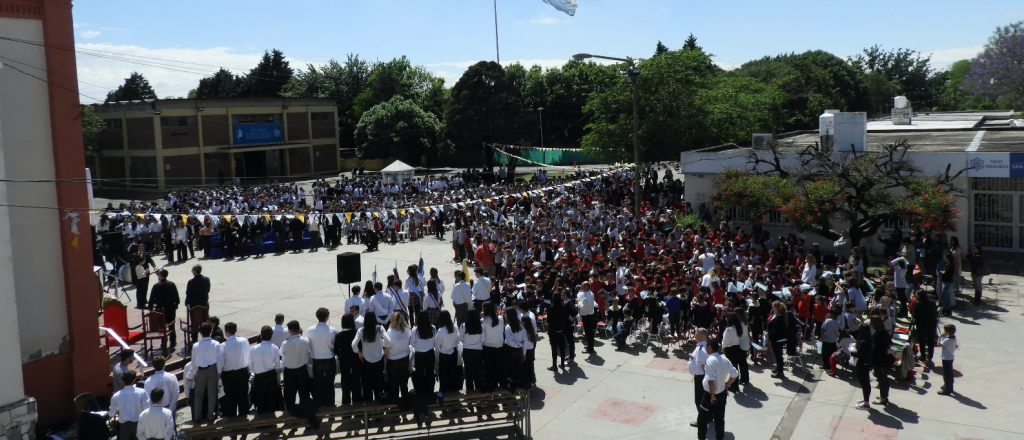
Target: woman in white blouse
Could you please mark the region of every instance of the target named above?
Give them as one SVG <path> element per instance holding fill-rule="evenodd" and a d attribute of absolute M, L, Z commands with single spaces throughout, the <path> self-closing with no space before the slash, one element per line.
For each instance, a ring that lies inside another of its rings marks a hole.
<path fill-rule="evenodd" d="M 383 382 L 384 366 L 384 358 L 387 356 L 391 341 L 388 335 L 378 323 L 377 318 L 372 311 L 367 311 L 364 317 L 364 326 L 358 330 L 356 336 L 352 342 L 352 350 L 358 354 L 361 362 L 363 362 L 363 377 L 367 382 L 366 388 L 367 392 L 363 397 L 367 400 L 380 400 L 383 396 L 384 386 Z"/>
<path fill-rule="evenodd" d="M 460 337 L 459 331 L 455 326 L 449 311 L 445 310 L 441 312 L 438 319 L 437 332 L 434 345 L 438 358 L 439 391 L 443 393 L 460 391 L 462 387 L 462 375 L 458 365 Z"/>
<path fill-rule="evenodd" d="M 479 312 L 473 310 L 470 314 L 469 318 L 460 326 L 459 330 L 461 341 L 463 348 L 463 361 L 465 373 L 466 385 L 466 390 L 470 391 L 482 388 L 483 384 L 483 372 L 484 368 L 483 357 L 483 342 L 484 338 L 482 324 L 479 318 Z"/>
<path fill-rule="evenodd" d="M 813 285 L 817 284 L 818 269 L 816 260 L 813 254 L 808 253 L 806 256 L 806 262 L 805 262 L 801 277 L 803 283 Z"/>
<path fill-rule="evenodd" d="M 503 345 L 504 365 L 507 371 L 505 382 L 508 390 L 514 392 L 518 385 L 522 383 L 523 379 L 523 363 L 526 357 L 526 349 L 525 344 L 528 338 L 527 332 L 523 327 L 517 316 L 517 312 L 515 308 L 510 307 L 505 309 L 504 346 Z"/>
<path fill-rule="evenodd" d="M 403 399 L 409 396 L 408 386 L 410 375 L 410 349 L 412 334 L 404 313 L 396 311 L 392 314 L 387 334 L 391 342 L 391 346 L 388 352 L 386 365 L 387 377 L 387 395 L 392 398 L 398 398 L 400 392 Z"/>
<path fill-rule="evenodd" d="M 728 326 L 724 332 L 722 340 L 722 346 L 726 356 L 735 367 L 741 371 L 741 375 L 740 380 L 734 381 L 730 391 L 739 392 L 739 385 L 743 378 L 743 374 L 748 371 L 746 358 L 750 348 L 749 327 L 746 323 L 742 321 L 738 315 L 739 311 L 735 312 L 730 312 L 725 315 L 726 321 Z M 749 382 L 749 375 L 747 379 Z"/>
<path fill-rule="evenodd" d="M 439 280 L 430 279 L 426 283 L 426 292 L 423 297 L 423 305 L 424 315 L 427 320 L 426 322 L 436 326 L 438 316 L 443 305 L 442 292 L 437 283 Z"/>
<path fill-rule="evenodd" d="M 483 314 L 481 322 L 483 333 L 483 344 L 484 376 L 482 390 L 486 392 L 494 391 L 508 377 L 503 374 L 502 348 L 504 340 L 504 332 L 505 324 L 504 319 L 497 314 L 494 304 L 489 301 L 483 303 Z M 471 315 L 466 319 L 472 319 Z"/>
<path fill-rule="evenodd" d="M 411 347 L 414 353 L 414 370 L 412 374 L 413 384 L 416 395 L 414 409 L 414 415 L 418 426 L 421 427 L 428 406 L 434 398 L 434 385 L 436 374 L 436 353 L 435 349 L 437 332 L 433 326 L 426 323 L 426 312 L 421 312 L 417 319 L 421 323 L 412 330 Z M 429 418 L 426 422 L 429 428 Z"/>

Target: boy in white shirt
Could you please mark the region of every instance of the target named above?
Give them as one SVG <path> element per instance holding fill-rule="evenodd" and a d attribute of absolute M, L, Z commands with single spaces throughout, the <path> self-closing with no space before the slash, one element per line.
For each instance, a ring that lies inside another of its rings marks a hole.
<path fill-rule="evenodd" d="M 940 395 L 951 395 L 953 392 L 953 363 L 955 352 L 958 346 L 955 335 L 956 331 L 955 325 L 946 323 L 943 327 L 943 332 L 940 336 L 940 344 L 942 348 L 941 354 L 943 374 L 943 385 L 938 393 Z"/>

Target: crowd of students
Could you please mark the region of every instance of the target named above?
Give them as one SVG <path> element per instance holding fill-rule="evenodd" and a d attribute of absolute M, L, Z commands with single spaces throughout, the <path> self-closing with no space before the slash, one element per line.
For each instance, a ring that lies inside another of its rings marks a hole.
<path fill-rule="evenodd" d="M 801 356 L 803 344 L 820 344 L 821 365 L 832 373 L 846 357 L 856 357 L 855 370 L 865 395 L 858 408 L 869 407 L 870 371 L 874 371 L 880 390 L 879 405 L 888 404 L 888 381 L 894 361 L 892 334 L 905 331 L 900 320 L 909 313 L 921 360 L 930 363 L 941 317 L 921 275 L 934 273 L 943 311 L 950 314 L 956 303 L 944 294 L 961 281 L 962 265 L 957 240 L 918 231 L 886 247 L 884 260 L 872 263 L 866 247 L 843 236 L 829 253 L 797 234 L 774 237 L 758 223 L 746 231 L 701 203 L 696 210 L 684 200 L 682 182 L 645 170 L 639 191 L 641 216 L 630 214 L 634 191 L 631 172 L 621 170 L 546 192 L 519 191 L 523 187 L 500 184 L 463 189 L 463 195 L 481 202 L 451 210 L 432 232 L 443 238 L 446 224 L 452 228 L 453 260 L 473 263 L 474 280 L 461 270 L 454 272 L 448 289 L 435 268 L 427 276 L 415 265 L 410 266 L 403 281 L 396 271 L 386 283 L 370 283 L 346 303 L 339 330 L 329 326 L 327 308 L 316 311 L 318 323 L 304 332 L 296 320 L 262 328 L 260 344 L 249 349 L 247 361 L 233 362 L 249 371 L 235 380 L 254 378 L 252 396 L 258 413 L 278 410 L 278 394 L 293 413 L 314 414 L 318 406 L 335 404 L 334 383 L 340 372 L 343 404 L 385 398 L 415 406 L 418 422 L 429 423 L 427 405 L 454 390 L 530 389 L 536 382 L 534 359 L 539 325 L 545 328 L 552 353 L 552 372 L 575 365 L 575 328 L 582 325 L 584 352 L 593 355 L 597 325 L 607 326 L 620 350 L 628 350 L 629 335 L 646 332 L 683 338 L 697 345 L 689 360 L 695 376 L 699 431 L 713 421 L 721 438 L 727 387 L 737 393 L 749 380 L 748 362 L 766 351 L 774 354 L 774 377 L 784 381 L 787 356 Z M 194 352 L 187 378 L 199 381 L 199 372 L 226 368 L 215 357 L 198 362 Z M 978 301 L 981 295 L 982 258 L 976 246 L 969 261 Z M 955 346 L 955 328 L 946 325 L 941 337 L 944 368 L 949 344 Z M 687 228 L 676 221 L 680 215 L 695 211 L 702 223 Z M 238 390 L 230 401 L 246 400 L 241 385 L 230 386 L 225 373 L 223 391 Z M 213 399 L 195 419 L 212 418 Z M 937 262 L 931 252 L 948 242 Z M 283 372 L 283 388 L 278 390 L 277 371 Z M 871 266 L 883 266 L 881 273 L 869 275 Z M 943 392 L 953 392 L 951 374 Z"/>

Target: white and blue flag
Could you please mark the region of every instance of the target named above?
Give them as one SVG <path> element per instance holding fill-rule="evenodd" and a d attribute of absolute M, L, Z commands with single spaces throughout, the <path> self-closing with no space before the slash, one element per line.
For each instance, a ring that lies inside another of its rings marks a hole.
<path fill-rule="evenodd" d="M 574 16 L 576 10 L 577 4 L 576 0 L 543 0 L 548 4 L 552 6 L 560 11 L 565 13 L 570 16 Z"/>

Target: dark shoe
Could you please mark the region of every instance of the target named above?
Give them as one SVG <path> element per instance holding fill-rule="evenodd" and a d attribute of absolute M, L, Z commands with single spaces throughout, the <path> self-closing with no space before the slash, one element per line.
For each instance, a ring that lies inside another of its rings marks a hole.
<path fill-rule="evenodd" d="M 696 427 L 694 428 L 698 427 L 698 423 L 695 421 L 693 422 L 691 422 L 690 425 L 692 427 Z"/>
<path fill-rule="evenodd" d="M 952 394 L 952 391 L 944 388 L 942 388 L 937 394 L 939 395 L 948 396 Z"/>
<path fill-rule="evenodd" d="M 548 368 L 546 368 L 550 371 L 557 371 L 557 367 L 553 365 L 554 366 L 552 366 Z"/>

